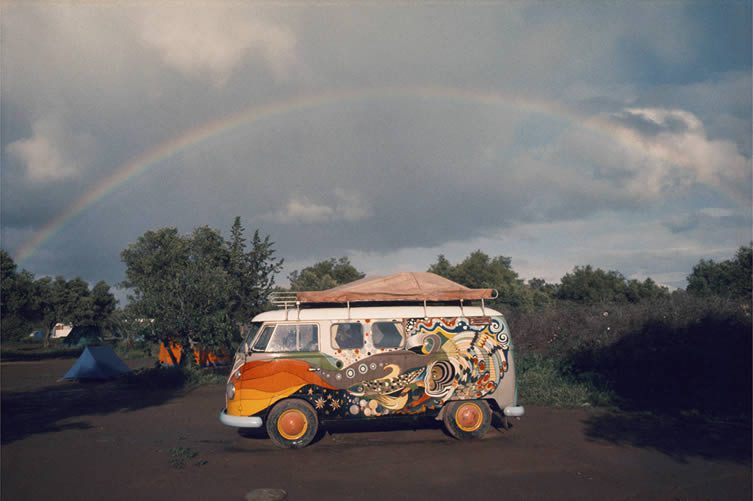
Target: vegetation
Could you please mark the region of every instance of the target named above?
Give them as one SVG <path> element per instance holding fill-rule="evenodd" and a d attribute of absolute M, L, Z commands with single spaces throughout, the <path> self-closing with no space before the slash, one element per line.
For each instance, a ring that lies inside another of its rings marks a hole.
<path fill-rule="evenodd" d="M 79 277 L 69 280 L 59 276 L 53 279 L 48 277 L 37 279 L 26 270 L 17 271 L 17 266 L 6 251 L 0 249 L 0 269 L 2 273 L 0 315 L 2 319 L 2 340 L 25 338 L 32 330 L 41 328 L 45 332 L 44 343 L 47 348 L 54 328 L 57 323 L 64 323 L 85 326 L 108 327 L 110 319 L 116 307 L 117 302 L 108 285 L 101 280 L 90 289 L 88 284 Z"/>
<path fill-rule="evenodd" d="M 649 277 L 642 282 L 634 279 L 628 280 L 620 273 L 616 271 L 606 271 L 586 265 L 587 266 L 576 266 L 573 271 L 562 277 L 560 285 L 556 288 L 555 297 L 559 299 L 581 303 L 635 303 L 645 300 L 654 300 L 668 296 L 669 292 L 667 288 L 658 285 Z"/>
<path fill-rule="evenodd" d="M 556 300 L 560 300 L 583 304 L 598 303 L 635 303 L 645 300 L 653 300 L 668 296 L 668 289 L 655 283 L 652 279 L 648 278 L 642 282 L 634 279 L 628 280 L 618 271 L 605 271 L 588 265 L 575 267 L 573 271 L 562 277 L 560 284 L 550 284 L 540 278 L 533 278 L 526 284 L 512 268 L 511 258 L 503 256 L 491 257 L 477 249 L 460 263 L 453 265 L 443 255 L 439 255 L 436 262 L 427 270 L 471 288 L 492 288 L 497 290 L 499 294 L 498 300 L 489 303 L 493 306 L 505 306 L 528 311 L 553 304 Z"/>
<path fill-rule="evenodd" d="M 274 276 L 281 270 L 282 260 L 274 257 L 274 249 L 269 237 L 261 238 L 258 231 L 254 233 L 249 249 L 246 245 L 240 218 L 235 218 L 230 241 L 224 240 L 219 231 L 205 226 L 197 228 L 189 235 L 180 235 L 175 227 L 146 232 L 120 254 L 126 266 L 126 279 L 122 285 L 130 289 L 128 322 L 141 336 L 166 344 L 174 342 L 190 347 L 195 343 L 206 349 L 228 349 L 240 339 L 243 324 L 260 311 L 274 285 Z M 183 357 L 181 363 L 192 358 Z"/>
<path fill-rule="evenodd" d="M 493 287 L 501 292 L 497 304 L 506 314 L 514 334 L 520 399 L 525 404 L 572 406 L 609 404 L 629 408 L 659 410 L 670 412 L 691 410 L 709 415 L 750 415 L 751 411 L 751 259 L 753 245 L 739 248 L 733 259 L 720 262 L 701 260 L 688 277 L 688 289 L 671 292 L 651 280 L 629 280 L 617 271 L 606 271 L 590 266 L 577 266 L 557 284 L 550 284 L 541 279 L 533 279 L 524 285 L 511 268 L 510 258 L 501 257 L 492 258 L 477 250 L 459 264 L 453 265 L 442 256 L 428 269 L 469 287 Z"/>
<path fill-rule="evenodd" d="M 440 254 L 429 270 L 471 288 L 497 288 L 500 297 L 489 305 L 503 309 L 514 332 L 521 402 L 528 404 L 573 406 L 614 404 L 625 408 L 747 415 L 751 413 L 751 299 L 753 244 L 740 248 L 729 261 L 700 260 L 687 277 L 687 289 L 670 292 L 650 279 L 626 279 L 620 272 L 577 265 L 555 285 L 537 277 L 525 283 L 514 270 L 509 256 L 490 257 L 479 249 L 455 265 Z M 228 241 L 216 230 L 205 226 L 183 236 L 173 227 L 146 232 L 122 252 L 131 303 L 115 311 L 115 299 L 104 281 L 91 287 L 79 278 L 35 278 L 30 272 L 18 268 L 6 251 L 0 251 L 2 340 L 25 337 L 31 330 L 42 327 L 49 337 L 56 322 L 106 327 L 122 335 L 119 352 L 126 357 L 152 353 L 155 342 L 197 343 L 206 349 L 227 348 L 240 339 L 244 323 L 263 308 L 283 263 L 276 257 L 273 242 L 256 231 L 247 243 L 239 217 L 235 219 Z M 327 259 L 289 274 L 292 290 L 322 290 L 364 277 L 346 257 Z M 138 385 L 158 377 L 181 386 L 222 381 L 223 374 L 180 368 L 166 371 L 146 370 L 130 377 Z M 54 348 L 31 354 L 22 344 L 3 345 L 3 358 L 24 359 L 74 355 L 79 351 Z"/>
<path fill-rule="evenodd" d="M 607 384 L 595 373 L 585 374 L 579 373 L 563 359 L 558 357 L 549 357 L 540 353 L 534 352 L 518 356 L 516 363 L 516 373 L 519 390 L 519 397 L 522 403 L 561 407 L 588 406 L 598 406 L 611 405 L 616 397 Z"/>
<path fill-rule="evenodd" d="M 438 255 L 437 262 L 429 267 L 428 271 L 439 275 L 471 288 L 495 288 L 499 293 L 499 297 L 496 303 L 517 307 L 529 307 L 534 304 L 534 296 L 511 266 L 511 258 L 502 256 L 492 258 L 478 249 L 473 252 L 460 263 L 453 265 L 442 255 Z"/>
<path fill-rule="evenodd" d="M 174 447 L 169 450 L 169 462 L 171 466 L 175 468 L 180 469 L 184 468 L 187 464 L 189 462 L 197 456 L 198 452 L 190 448 L 186 447 L 178 446 L 179 447 Z"/>
<path fill-rule="evenodd" d="M 287 276 L 290 282 L 290 290 L 295 291 L 313 291 L 324 290 L 357 280 L 365 277 L 365 274 L 356 269 L 350 262 L 347 257 L 342 257 L 338 259 L 332 258 L 318 262 L 311 266 L 298 270 L 294 271 Z"/>
<path fill-rule="evenodd" d="M 693 269 L 687 279 L 688 283 L 687 291 L 695 295 L 707 297 L 712 296 L 743 299 L 749 302 L 753 299 L 751 277 L 753 273 L 753 243 L 750 245 L 739 248 L 734 258 L 717 263 L 712 260 L 701 260 Z"/>

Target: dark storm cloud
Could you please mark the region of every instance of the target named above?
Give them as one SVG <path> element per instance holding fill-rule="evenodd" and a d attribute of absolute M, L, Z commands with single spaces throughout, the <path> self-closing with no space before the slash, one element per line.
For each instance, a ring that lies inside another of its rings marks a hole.
<path fill-rule="evenodd" d="M 703 183 L 726 189 L 739 178 L 716 180 L 727 165 L 737 169 L 750 154 L 750 61 L 733 54 L 743 49 L 738 38 L 703 25 L 701 13 L 675 5 L 511 4 L 445 5 L 318 5 L 256 6 L 196 3 L 193 9 L 131 5 L 14 5 L 4 9 L 2 20 L 2 210 L 3 246 L 17 247 L 24 228 L 38 229 L 131 160 L 202 125 L 237 112 L 304 97 L 369 88 L 455 88 L 469 96 L 478 90 L 511 96 L 512 106 L 495 106 L 474 100 L 384 96 L 295 110 L 217 134 L 160 161 L 81 213 L 28 261 L 39 274 L 81 274 L 92 280 L 99 276 L 115 282 L 122 273 L 118 252 L 148 229 L 174 225 L 185 233 L 202 223 L 227 230 L 236 214 L 242 216 L 248 230 L 259 227 L 277 242 L 280 254 L 293 259 L 342 255 L 348 251 L 388 254 L 411 247 L 439 249 L 447 243 L 494 236 L 523 224 L 571 221 L 614 210 L 627 220 L 661 201 L 667 214 L 675 215 L 687 184 Z M 623 117 L 613 125 L 648 139 L 648 143 L 601 134 L 578 123 L 576 116 Z M 671 146 L 681 142 L 726 163 L 706 170 L 682 158 Z M 702 125 L 688 140 L 688 124 L 670 110 L 685 110 Z M 715 15 L 717 25 L 738 14 L 735 6 Z M 538 103 L 534 111 L 513 101 L 523 95 Z M 555 115 L 565 101 L 573 108 L 568 116 Z M 731 25 L 737 34 L 747 25 L 738 19 Z M 666 144 L 653 139 L 660 132 L 667 136 Z"/>

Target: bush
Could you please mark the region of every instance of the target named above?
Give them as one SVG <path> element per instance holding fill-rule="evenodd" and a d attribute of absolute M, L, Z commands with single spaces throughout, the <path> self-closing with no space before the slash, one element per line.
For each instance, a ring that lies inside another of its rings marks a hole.
<path fill-rule="evenodd" d="M 551 405 L 577 405 L 578 400 L 594 403 L 611 394 L 611 401 L 623 407 L 655 411 L 677 411 L 694 410 L 708 414 L 751 414 L 751 312 L 749 303 L 718 297 L 698 297 L 683 293 L 677 293 L 659 301 L 614 305 L 581 305 L 557 303 L 548 308 L 532 312 L 513 311 L 508 317 L 520 359 L 519 374 L 521 401 Z"/>
<path fill-rule="evenodd" d="M 159 349 L 157 346 L 155 352 L 155 344 L 147 342 L 134 342 L 129 346 L 125 341 L 120 341 L 115 345 L 114 350 L 120 358 L 126 360 L 144 358 L 150 358 L 154 357 L 154 352 L 159 353 Z"/>
<path fill-rule="evenodd" d="M 229 370 L 227 367 L 209 368 L 187 367 L 157 367 L 137 370 L 125 376 L 127 383 L 134 386 L 152 389 L 183 388 L 190 388 L 207 384 L 224 384 L 227 379 L 227 374 Z"/>
<path fill-rule="evenodd" d="M 613 394 L 596 374 L 577 374 L 561 360 L 551 358 L 535 353 L 525 355 L 518 354 L 516 361 L 517 378 L 521 403 L 526 404 L 565 407 L 609 405 L 613 403 Z"/>

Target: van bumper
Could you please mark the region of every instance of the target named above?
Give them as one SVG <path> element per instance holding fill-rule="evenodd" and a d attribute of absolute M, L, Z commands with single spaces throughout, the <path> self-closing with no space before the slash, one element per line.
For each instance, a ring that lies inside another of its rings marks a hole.
<path fill-rule="evenodd" d="M 523 406 L 508 406 L 503 409 L 504 415 L 510 417 L 519 417 L 524 415 L 525 411 Z"/>
<path fill-rule="evenodd" d="M 262 426 L 262 418 L 255 416 L 249 417 L 228 415 L 226 409 L 223 409 L 219 415 L 219 419 L 222 424 L 233 427 L 240 428 L 258 428 Z"/>

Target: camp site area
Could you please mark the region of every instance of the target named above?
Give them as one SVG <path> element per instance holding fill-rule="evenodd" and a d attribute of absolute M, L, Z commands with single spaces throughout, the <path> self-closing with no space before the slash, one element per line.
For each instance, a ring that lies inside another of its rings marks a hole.
<path fill-rule="evenodd" d="M 278 449 L 263 435 L 244 434 L 220 424 L 216 412 L 223 405 L 224 383 L 189 387 L 161 384 L 133 384 L 127 376 L 102 380 L 61 380 L 79 360 L 75 357 L 35 360 L 3 361 L 0 365 L 2 397 L 2 460 L 1 496 L 3 500 L 66 499 L 78 500 L 193 499 L 241 500 L 262 488 L 282 489 L 289 499 L 496 499 L 503 497 L 522 499 L 751 499 L 750 428 L 720 423 L 717 428 L 699 427 L 692 416 L 681 422 L 658 422 L 648 414 L 617 414 L 595 408 L 563 409 L 527 406 L 525 419 L 513 421 L 511 430 L 493 429 L 482 440 L 463 442 L 452 439 L 435 422 L 388 423 L 376 429 L 353 424 L 328 431 L 305 450 Z M 154 359 L 127 359 L 129 369 L 154 366 Z"/>

